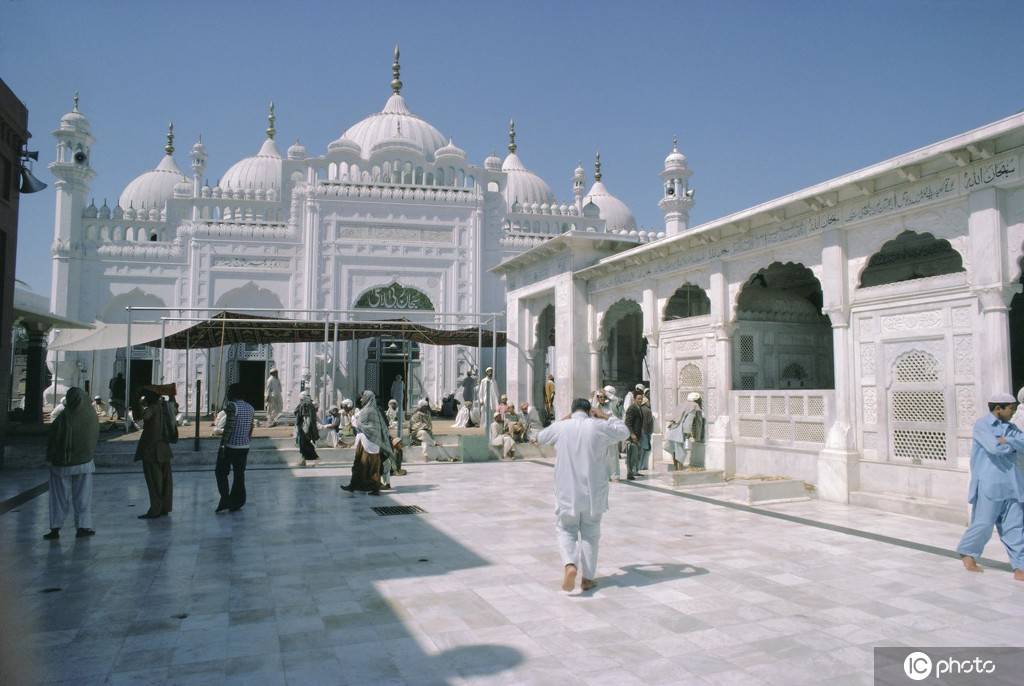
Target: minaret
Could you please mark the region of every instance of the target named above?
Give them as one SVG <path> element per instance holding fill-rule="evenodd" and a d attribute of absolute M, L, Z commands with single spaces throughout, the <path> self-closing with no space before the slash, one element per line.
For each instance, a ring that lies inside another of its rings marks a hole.
<path fill-rule="evenodd" d="M 665 234 L 670 236 L 685 232 L 688 228 L 689 218 L 689 212 L 694 203 L 694 192 L 689 187 L 688 180 L 692 173 L 687 163 L 685 155 L 678 151 L 677 137 L 673 137 L 673 145 L 671 153 L 665 158 L 663 169 L 660 174 L 664 181 L 663 197 L 659 203 L 659 207 L 663 210 L 665 221 Z"/>
<path fill-rule="evenodd" d="M 190 154 L 192 171 L 193 171 L 193 198 L 199 198 L 201 193 L 203 175 L 206 169 L 207 161 L 208 157 L 206 149 L 202 141 L 202 136 L 200 135 L 196 143 L 192 146 Z M 198 206 L 193 203 L 193 219 L 197 219 L 199 210 Z"/>
<path fill-rule="evenodd" d="M 77 301 L 69 301 L 71 270 L 71 246 L 81 238 L 83 212 L 87 205 L 86 200 L 95 171 L 91 168 L 91 146 L 95 141 L 91 134 L 89 120 L 79 111 L 79 97 L 77 91 L 73 98 L 73 108 L 61 118 L 58 128 L 51 133 L 56 139 L 56 160 L 49 164 L 49 169 L 57 180 L 54 186 L 56 192 L 54 230 L 54 239 L 51 249 L 54 260 L 51 287 L 51 306 L 54 313 L 70 317 L 77 316 Z"/>
<path fill-rule="evenodd" d="M 585 194 L 585 186 L 586 182 L 584 169 L 580 161 L 577 167 L 574 171 L 573 180 L 573 194 L 577 211 L 580 214 L 582 214 L 582 201 Z"/>

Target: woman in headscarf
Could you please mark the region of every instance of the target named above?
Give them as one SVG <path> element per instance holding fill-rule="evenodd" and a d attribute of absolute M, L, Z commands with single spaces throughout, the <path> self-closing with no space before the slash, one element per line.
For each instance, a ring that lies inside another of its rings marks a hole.
<path fill-rule="evenodd" d="M 666 433 L 665 450 L 673 456 L 673 468 L 679 470 L 686 464 L 688 452 L 689 456 L 690 467 L 699 468 L 704 468 L 704 447 L 706 423 L 702 407 L 702 396 L 696 392 L 692 392 L 687 396 L 687 400 L 682 406 L 679 420 L 669 423 L 669 427 Z"/>
<path fill-rule="evenodd" d="M 390 472 L 394 463 L 394 455 L 391 438 L 387 428 L 387 420 L 376 404 L 375 393 L 365 389 L 360 399 L 360 408 L 352 422 L 353 426 L 357 431 L 355 442 L 355 456 L 350 483 L 340 487 L 347 491 L 367 491 L 372 495 L 378 495 L 381 488 L 388 488 Z"/>
<path fill-rule="evenodd" d="M 319 436 L 319 431 L 317 425 L 317 412 L 309 391 L 303 391 L 300 397 L 300 402 L 295 410 L 296 432 L 299 450 L 304 460 L 315 460 L 319 459 L 315 446 Z"/>
<path fill-rule="evenodd" d="M 85 393 L 81 388 L 73 387 L 68 390 L 64 403 L 64 409 L 52 424 L 47 449 L 47 459 L 50 465 L 49 484 L 49 506 L 50 532 L 43 537 L 48 540 L 57 539 L 70 505 L 74 506 L 76 530 L 76 537 L 93 536 L 91 505 L 92 495 L 92 476 L 95 471 L 93 455 L 98 440 L 99 426 L 97 415 L 92 406 L 85 401 Z"/>

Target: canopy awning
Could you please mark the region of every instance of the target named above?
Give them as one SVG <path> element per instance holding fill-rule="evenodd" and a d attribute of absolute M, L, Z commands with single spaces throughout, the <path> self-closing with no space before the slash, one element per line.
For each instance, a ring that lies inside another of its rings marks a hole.
<path fill-rule="evenodd" d="M 82 330 L 58 330 L 48 348 L 49 350 L 67 352 L 101 350 L 123 348 L 128 345 L 128 325 L 94 322 L 93 328 Z M 161 324 L 147 323 L 133 323 L 131 327 L 131 346 L 155 343 L 158 347 L 161 336 Z M 163 331 L 169 335 L 185 328 L 189 325 L 178 322 L 167 322 L 163 327 Z"/>
<path fill-rule="evenodd" d="M 505 332 L 499 331 L 495 334 L 491 329 L 478 327 L 436 328 L 405 320 L 349 321 L 340 322 L 270 318 L 240 313 L 222 312 L 208 319 L 191 325 L 175 325 L 173 332 L 169 322 L 163 346 L 169 349 L 209 348 L 238 343 L 266 344 L 277 343 L 304 343 L 333 341 L 336 329 L 338 341 L 388 336 L 431 345 L 461 345 L 475 347 L 482 342 L 485 347 L 490 347 L 496 339 L 496 346 L 504 346 L 506 342 Z M 155 338 L 140 335 L 137 339 L 133 324 L 132 341 L 153 346 L 160 346 L 160 333 L 158 324 Z"/>

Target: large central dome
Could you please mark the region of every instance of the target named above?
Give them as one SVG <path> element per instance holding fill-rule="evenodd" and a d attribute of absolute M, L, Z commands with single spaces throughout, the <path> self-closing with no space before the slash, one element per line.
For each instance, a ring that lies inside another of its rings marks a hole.
<path fill-rule="evenodd" d="M 376 147 L 383 143 L 399 143 L 414 148 L 426 158 L 432 157 L 436 151 L 447 144 L 447 138 L 431 124 L 410 112 L 403 97 L 396 92 L 388 100 L 381 112 L 368 116 L 346 130 L 340 139 L 329 146 L 331 150 L 344 141 L 358 145 L 362 156 L 368 159 Z"/>
<path fill-rule="evenodd" d="M 414 151 L 426 158 L 432 158 L 437 150 L 447 145 L 448 139 L 436 128 L 410 111 L 400 93 L 403 84 L 400 78 L 399 49 L 396 45 L 392 67 L 393 78 L 391 83 L 392 93 L 381 112 L 370 115 L 347 129 L 341 137 L 329 144 L 328 150 L 357 152 L 365 159 L 369 159 L 377 152 L 385 149 Z"/>

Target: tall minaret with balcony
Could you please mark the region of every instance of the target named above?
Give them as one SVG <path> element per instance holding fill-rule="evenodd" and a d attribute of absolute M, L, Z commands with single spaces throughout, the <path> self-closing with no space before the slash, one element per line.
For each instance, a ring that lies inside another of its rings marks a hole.
<path fill-rule="evenodd" d="M 58 128 L 51 133 L 56 138 L 56 158 L 48 167 L 56 179 L 54 187 L 56 192 L 54 231 L 54 238 L 51 248 L 53 267 L 51 287 L 51 309 L 57 314 L 73 318 L 77 316 L 77 301 L 69 299 L 69 293 L 73 293 L 72 284 L 73 255 L 75 247 L 81 242 L 82 220 L 91 181 L 96 174 L 91 165 L 91 149 L 94 139 L 91 134 L 89 120 L 79 111 L 79 97 L 77 91 L 73 98 L 73 109 L 61 117 Z"/>
<path fill-rule="evenodd" d="M 689 223 L 689 212 L 694 203 L 694 191 L 689 188 L 688 178 L 693 174 L 687 163 L 685 155 L 678 151 L 677 138 L 673 137 L 673 145 L 671 153 L 665 158 L 663 169 L 660 174 L 664 182 L 663 197 L 659 203 L 659 207 L 663 210 L 665 221 L 665 232 L 667 236 L 675 235 L 686 231 Z"/>

